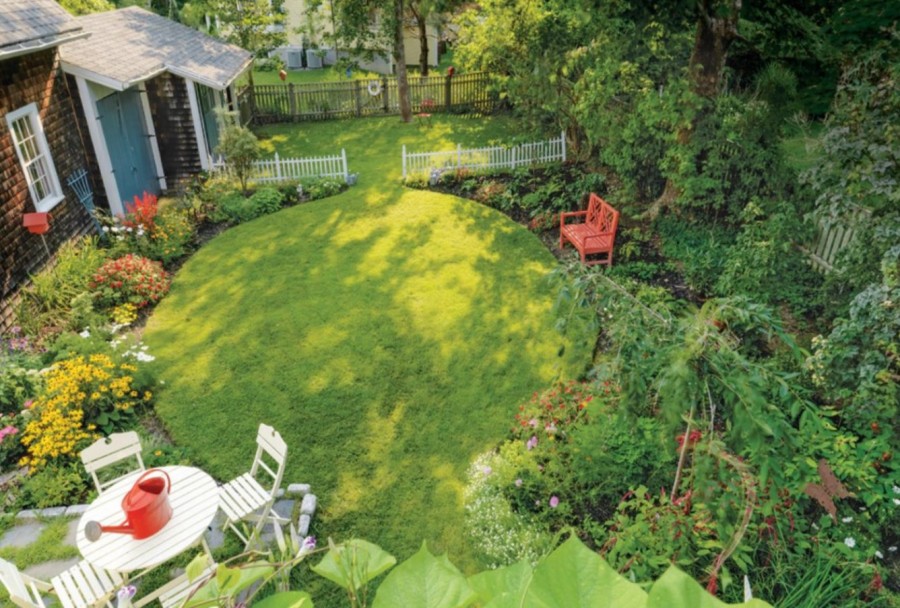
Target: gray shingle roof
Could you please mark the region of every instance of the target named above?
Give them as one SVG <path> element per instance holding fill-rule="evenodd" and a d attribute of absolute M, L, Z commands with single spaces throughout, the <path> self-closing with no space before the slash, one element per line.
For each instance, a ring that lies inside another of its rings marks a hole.
<path fill-rule="evenodd" d="M 234 45 L 222 42 L 198 31 L 137 7 L 131 7 L 113 11 L 82 16 L 75 21 L 91 34 L 89 38 L 73 42 L 59 49 L 65 67 L 79 68 L 113 81 L 124 88 L 152 77 L 164 70 L 218 89 L 223 89 L 246 68 L 251 59 L 250 53 Z"/>
<path fill-rule="evenodd" d="M 0 0 L 0 57 L 17 55 L 57 45 L 73 36 L 81 34 L 81 26 L 54 0 Z"/>

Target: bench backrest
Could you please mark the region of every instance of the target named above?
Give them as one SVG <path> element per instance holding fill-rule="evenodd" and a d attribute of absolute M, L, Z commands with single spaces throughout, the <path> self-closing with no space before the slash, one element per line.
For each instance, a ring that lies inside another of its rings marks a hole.
<path fill-rule="evenodd" d="M 586 218 L 586 223 L 594 227 L 597 232 L 601 234 L 615 234 L 619 218 L 619 212 L 604 200 L 595 194 L 591 192 L 589 200 L 588 212 Z"/>

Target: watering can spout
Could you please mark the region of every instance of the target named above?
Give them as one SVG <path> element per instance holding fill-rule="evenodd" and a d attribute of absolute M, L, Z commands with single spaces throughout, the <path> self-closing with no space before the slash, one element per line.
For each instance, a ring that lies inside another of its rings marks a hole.
<path fill-rule="evenodd" d="M 103 532 L 109 532 L 130 534 L 134 534 L 134 528 L 126 522 L 127 523 L 117 526 L 104 526 L 95 521 L 89 521 L 85 526 L 84 532 L 86 537 L 89 541 L 94 542 L 99 539 Z"/>

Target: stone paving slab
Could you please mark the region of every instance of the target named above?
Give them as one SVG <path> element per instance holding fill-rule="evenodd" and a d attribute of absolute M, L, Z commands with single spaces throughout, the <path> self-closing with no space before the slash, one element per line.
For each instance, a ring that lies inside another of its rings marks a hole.
<path fill-rule="evenodd" d="M 36 541 L 45 527 L 45 524 L 35 521 L 30 521 L 27 523 L 22 523 L 13 527 L 5 532 L 0 540 L 0 547 L 24 547 L 31 544 Z"/>
<path fill-rule="evenodd" d="M 77 545 L 77 530 L 79 522 L 79 519 L 74 519 L 69 522 L 66 536 L 64 538 L 63 543 L 68 545 L 75 546 Z"/>

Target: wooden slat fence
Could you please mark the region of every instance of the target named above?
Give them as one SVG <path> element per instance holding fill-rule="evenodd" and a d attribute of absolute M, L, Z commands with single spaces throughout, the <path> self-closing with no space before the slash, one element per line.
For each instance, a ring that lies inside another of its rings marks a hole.
<path fill-rule="evenodd" d="M 823 273 L 832 271 L 839 252 L 852 241 L 856 234 L 854 222 L 843 220 L 835 220 L 828 218 L 820 218 L 817 223 L 818 227 L 816 238 L 811 248 L 802 248 L 807 254 L 814 269 Z M 871 214 L 870 210 L 863 208 L 856 208 L 863 220 L 867 219 Z"/>
<path fill-rule="evenodd" d="M 463 149 L 460 145 L 454 150 L 431 152 L 407 152 L 405 144 L 402 149 L 403 179 L 415 175 L 430 174 L 435 171 L 441 172 L 447 170 L 466 169 L 478 171 L 497 169 L 514 169 L 519 167 L 556 162 L 566 162 L 566 148 L 565 135 L 563 131 L 558 138 L 523 144 L 511 147 L 494 147 Z"/>
<path fill-rule="evenodd" d="M 310 178 L 332 177 L 347 180 L 349 175 L 346 153 L 343 148 L 340 155 L 302 158 L 282 158 L 276 153 L 273 158 L 255 161 L 251 169 L 249 180 L 259 183 L 275 183 Z M 212 163 L 212 172 L 223 171 L 227 173 L 228 169 L 223 159 L 219 158 Z"/>
<path fill-rule="evenodd" d="M 239 100 L 246 100 L 255 122 L 266 123 L 299 120 L 318 120 L 392 114 L 399 114 L 398 88 L 396 77 L 382 77 L 377 79 L 322 83 L 271 85 L 250 85 L 239 93 Z M 409 76 L 410 98 L 414 112 L 471 112 L 488 113 L 495 109 L 500 101 L 488 91 L 489 78 L 487 73 L 470 73 L 450 77 L 441 75 L 424 77 Z"/>

